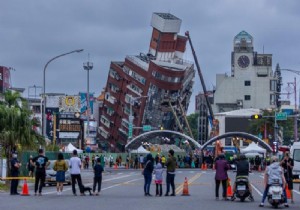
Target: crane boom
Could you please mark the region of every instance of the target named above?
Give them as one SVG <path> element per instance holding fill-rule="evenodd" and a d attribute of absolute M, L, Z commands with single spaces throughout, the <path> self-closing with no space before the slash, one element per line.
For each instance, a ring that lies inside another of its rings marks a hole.
<path fill-rule="evenodd" d="M 204 81 L 203 76 L 201 72 L 200 65 L 199 65 L 197 57 L 195 52 L 193 46 L 189 33 L 189 31 L 188 31 L 184 34 L 187 36 L 192 52 L 197 69 L 201 82 L 201 83 L 203 90 L 205 98 L 209 111 L 209 113 L 213 122 L 214 118 L 214 116 L 211 104 L 210 103 L 208 98 L 208 94 L 206 88 L 205 82 Z"/>

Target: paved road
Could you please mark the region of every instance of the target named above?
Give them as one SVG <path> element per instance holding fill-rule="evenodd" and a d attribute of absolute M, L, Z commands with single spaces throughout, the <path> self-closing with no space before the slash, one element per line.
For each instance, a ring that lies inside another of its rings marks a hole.
<path fill-rule="evenodd" d="M 143 177 L 140 170 L 122 170 L 111 170 L 111 172 L 106 172 L 103 177 L 102 190 L 100 196 L 72 196 L 71 186 L 65 186 L 63 195 L 57 196 L 55 187 L 45 187 L 43 190 L 43 196 L 33 196 L 33 186 L 29 186 L 31 196 L 11 196 L 7 193 L 0 193 L 0 210 L 16 210 L 20 209 L 24 210 L 28 209 L 32 210 L 35 209 L 52 210 L 67 209 L 78 210 L 87 209 L 91 210 L 96 209 L 103 209 L 118 210 L 122 209 L 139 210 L 167 209 L 178 210 L 186 209 L 190 210 L 197 209 L 221 210 L 244 209 L 262 209 L 258 207 L 263 190 L 263 178 L 261 173 L 252 173 L 250 177 L 253 187 L 255 202 L 248 201 L 243 203 L 237 201 L 233 202 L 229 201 L 215 200 L 214 195 L 214 171 L 211 170 L 203 171 L 197 169 L 193 170 L 183 169 L 185 170 L 177 170 L 175 181 L 176 183 L 176 197 L 145 197 L 143 191 Z M 294 185 L 295 204 L 290 205 L 290 209 L 299 209 L 300 199 L 299 184 Z M 85 186 L 92 186 L 92 171 L 84 171 L 82 174 Z M 181 196 L 182 190 L 182 185 L 186 176 L 189 182 L 189 190 L 190 196 Z M 151 185 L 151 193 L 155 195 L 155 185 Z M 235 176 L 234 172 L 229 172 L 232 181 Z M 266 203 L 265 208 L 269 209 L 271 207 Z M 165 185 L 163 189 L 165 193 Z"/>

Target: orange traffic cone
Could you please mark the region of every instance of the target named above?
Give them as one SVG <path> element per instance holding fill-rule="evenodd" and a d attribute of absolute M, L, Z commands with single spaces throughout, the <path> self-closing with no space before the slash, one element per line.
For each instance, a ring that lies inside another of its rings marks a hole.
<path fill-rule="evenodd" d="M 24 183 L 22 188 L 22 192 L 21 195 L 24 196 L 29 196 L 29 194 L 30 196 L 29 191 L 26 179 L 24 179 Z"/>
<path fill-rule="evenodd" d="M 201 168 L 201 170 L 204 170 L 204 163 L 202 163 Z"/>
<path fill-rule="evenodd" d="M 230 178 L 228 178 L 227 183 L 227 197 L 229 197 L 233 196 L 233 194 L 231 186 L 231 182 Z"/>
<path fill-rule="evenodd" d="M 286 193 L 287 199 L 291 199 L 291 194 L 289 188 L 288 190 L 288 186 L 287 185 L 285 189 Z"/>
<path fill-rule="evenodd" d="M 185 177 L 185 180 L 183 186 L 182 196 L 189 196 L 190 194 L 189 193 L 188 184 L 187 177 Z"/>
<path fill-rule="evenodd" d="M 207 170 L 207 164 L 204 164 L 204 170 Z"/>

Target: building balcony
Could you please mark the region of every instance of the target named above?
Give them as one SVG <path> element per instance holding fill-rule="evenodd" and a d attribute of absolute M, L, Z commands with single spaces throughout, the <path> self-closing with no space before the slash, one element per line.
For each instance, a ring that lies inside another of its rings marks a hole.
<path fill-rule="evenodd" d="M 109 137 L 109 132 L 104 129 L 104 127 L 100 126 L 98 129 L 98 133 L 103 137 L 106 139 Z"/>
<path fill-rule="evenodd" d="M 126 56 L 126 60 L 127 59 L 131 62 L 143 69 L 143 70 L 148 71 L 149 67 L 149 63 L 146 62 L 142 60 L 136 56 Z"/>

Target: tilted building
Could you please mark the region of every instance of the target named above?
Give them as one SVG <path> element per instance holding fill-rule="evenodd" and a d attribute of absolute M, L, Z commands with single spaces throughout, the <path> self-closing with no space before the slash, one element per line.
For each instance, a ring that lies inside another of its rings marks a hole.
<path fill-rule="evenodd" d="M 167 129 L 181 131 L 184 121 L 182 116 L 187 111 L 190 99 L 192 93 L 193 81 L 195 74 L 193 63 L 182 58 L 185 51 L 187 42 L 187 38 L 178 34 L 180 30 L 181 20 L 173 15 L 168 13 L 153 13 L 151 23 L 153 29 L 148 53 L 143 53 L 133 56 L 127 55 L 124 62 L 111 62 L 105 90 L 105 96 L 101 113 L 99 131 L 102 140 L 107 142 L 111 151 L 122 151 L 127 141 L 141 132 L 140 128 L 144 125 L 149 125 L 154 129 L 162 128 Z"/>

